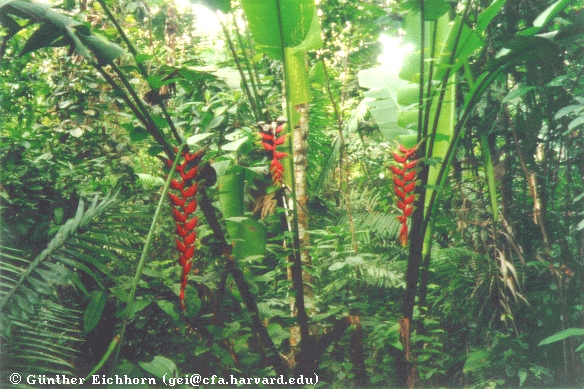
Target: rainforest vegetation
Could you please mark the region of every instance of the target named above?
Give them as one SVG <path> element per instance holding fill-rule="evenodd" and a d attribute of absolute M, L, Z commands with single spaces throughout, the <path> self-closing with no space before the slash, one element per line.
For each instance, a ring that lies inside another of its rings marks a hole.
<path fill-rule="evenodd" d="M 58 387 L 166 387 L 281 387 L 295 379 L 294 386 L 330 388 L 583 388 L 584 382 L 584 5 L 580 0 L 145 0 L 0 0 L 0 387 Z"/>

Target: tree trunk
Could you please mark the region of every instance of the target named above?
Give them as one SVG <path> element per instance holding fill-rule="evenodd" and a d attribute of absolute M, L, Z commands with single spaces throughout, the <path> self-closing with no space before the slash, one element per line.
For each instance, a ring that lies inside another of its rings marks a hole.
<path fill-rule="evenodd" d="M 291 302 L 291 315 L 298 316 L 298 325 L 291 328 L 290 344 L 293 356 L 297 355 L 299 351 L 298 346 L 301 339 L 307 341 L 309 336 L 308 321 L 308 311 L 314 314 L 313 301 L 313 291 L 311 287 L 314 278 L 306 271 L 306 267 L 311 265 L 311 260 L 309 250 L 310 241 L 308 231 L 308 213 L 306 207 L 308 198 L 306 189 L 307 147 L 308 123 L 308 104 L 304 103 L 294 107 L 301 115 L 298 125 L 294 127 L 292 144 L 294 165 L 294 187 L 293 195 L 289 197 L 289 209 L 294 210 L 293 215 L 296 219 L 297 233 L 298 240 L 295 244 L 295 251 L 288 273 L 288 279 L 292 281 L 297 291 L 296 299 Z M 305 303 L 305 296 L 308 300 L 307 309 Z"/>

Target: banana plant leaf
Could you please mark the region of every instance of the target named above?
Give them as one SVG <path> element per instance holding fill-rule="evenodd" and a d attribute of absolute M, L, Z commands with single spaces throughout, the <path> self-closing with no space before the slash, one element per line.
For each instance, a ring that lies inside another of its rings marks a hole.
<path fill-rule="evenodd" d="M 280 12 L 278 12 L 276 0 L 242 0 L 242 6 L 247 18 L 249 27 L 253 37 L 258 46 L 258 51 L 263 51 L 269 56 L 275 59 L 282 59 L 282 42 L 285 48 L 295 47 L 302 44 L 310 34 L 314 35 L 315 30 L 312 26 L 316 12 L 314 0 L 282 0 L 279 2 L 280 6 Z M 282 28 L 283 38 L 280 33 L 280 18 L 282 23 Z M 315 37 L 313 36 L 308 38 L 312 41 Z M 318 34 L 320 37 L 320 32 L 318 29 Z"/>
<path fill-rule="evenodd" d="M 239 260 L 252 256 L 260 256 L 264 254 L 266 245 L 266 229 L 264 224 L 255 219 L 245 216 L 244 211 L 244 200 L 245 176 L 243 171 L 239 169 L 234 169 L 228 174 L 223 175 L 218 178 L 219 201 L 222 213 L 225 219 L 226 226 L 233 249 L 233 256 Z"/>
<path fill-rule="evenodd" d="M 11 31 L 15 30 L 10 15 L 29 20 L 33 23 L 39 23 L 40 27 L 30 36 L 21 53 L 23 55 L 39 49 L 48 47 L 69 46 L 83 56 L 95 60 L 96 66 L 100 67 L 110 63 L 122 55 L 124 51 L 120 46 L 108 41 L 99 35 L 91 32 L 87 25 L 51 9 L 49 5 L 36 3 L 20 0 L 5 0 L 0 3 L 0 14 L 4 15 L 0 19 L 0 23 Z"/>

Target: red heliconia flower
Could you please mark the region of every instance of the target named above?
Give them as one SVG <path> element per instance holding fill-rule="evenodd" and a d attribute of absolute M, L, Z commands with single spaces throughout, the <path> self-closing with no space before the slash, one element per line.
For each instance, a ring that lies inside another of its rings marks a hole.
<path fill-rule="evenodd" d="M 283 178 L 284 170 L 283 166 L 280 160 L 289 154 L 277 151 L 277 146 L 285 143 L 286 135 L 279 136 L 277 135 L 283 131 L 283 123 L 286 121 L 282 118 L 279 118 L 277 122 L 273 122 L 270 124 L 260 123 L 260 134 L 262 138 L 262 144 L 264 149 L 269 152 L 272 159 L 270 165 L 270 170 L 274 184 L 280 184 Z"/>
<path fill-rule="evenodd" d="M 178 264 L 182 267 L 181 278 L 181 286 L 179 298 L 182 310 L 186 310 L 185 301 L 185 290 L 187 283 L 187 278 L 191 268 L 195 249 L 196 235 L 195 229 L 199 218 L 195 217 L 189 220 L 190 215 L 196 211 L 197 206 L 197 202 L 195 197 L 197 193 L 197 182 L 194 181 L 196 177 L 198 164 L 202 158 L 204 151 L 203 150 L 193 153 L 186 151 L 182 152 L 182 157 L 183 161 L 176 166 L 176 172 L 179 172 L 180 178 L 171 180 L 171 189 L 175 190 L 177 194 L 168 192 L 169 198 L 173 207 L 172 211 L 174 220 L 176 221 L 176 232 L 178 236 L 176 240 L 176 246 L 179 256 Z M 172 167 L 172 161 L 167 160 L 167 165 Z"/>
<path fill-rule="evenodd" d="M 393 158 L 400 165 L 390 167 L 393 173 L 394 190 L 398 198 L 397 207 L 402 211 L 402 215 L 398 216 L 397 218 L 401 225 L 399 233 L 399 239 L 403 247 L 407 246 L 408 238 L 407 218 L 412 215 L 414 208 L 412 204 L 415 202 L 415 195 L 410 193 L 414 191 L 416 183 L 416 172 L 415 168 L 419 160 L 411 160 L 415 153 L 416 147 L 407 150 L 403 145 L 399 145 L 399 152 L 393 152 Z"/>

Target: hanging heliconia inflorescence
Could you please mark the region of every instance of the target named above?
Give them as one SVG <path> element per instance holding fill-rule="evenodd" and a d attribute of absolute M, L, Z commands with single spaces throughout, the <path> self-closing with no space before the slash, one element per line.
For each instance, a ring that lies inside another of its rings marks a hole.
<path fill-rule="evenodd" d="M 192 266 L 192 261 L 194 254 L 196 238 L 196 229 L 198 218 L 192 216 L 197 207 L 197 202 L 195 197 L 197 193 L 197 182 L 195 181 L 198 165 L 205 151 L 201 150 L 192 154 L 185 150 L 182 154 L 182 160 L 176 167 L 176 172 L 179 173 L 180 178 L 171 180 L 171 187 L 176 193 L 169 192 L 169 196 L 172 206 L 173 216 L 176 222 L 176 232 L 178 236 L 176 240 L 176 245 L 179 255 L 179 264 L 182 268 L 180 295 L 180 300 L 181 308 L 185 311 L 185 290 L 187 283 L 187 278 Z M 173 163 L 171 160 L 167 160 L 167 165 L 171 168 Z"/>
<path fill-rule="evenodd" d="M 415 168 L 417 164 L 418 160 L 412 159 L 412 157 L 415 153 L 416 147 L 407 150 L 403 145 L 399 145 L 399 152 L 393 152 L 393 159 L 401 166 L 390 166 L 393 173 L 394 190 L 398 198 L 397 204 L 398 208 L 402 211 L 402 215 L 397 217 L 401 224 L 399 235 L 399 239 L 403 247 L 407 246 L 408 238 L 407 218 L 412 215 L 414 209 L 413 205 L 415 198 L 414 192 L 416 183 L 416 172 Z"/>
<path fill-rule="evenodd" d="M 289 154 L 277 151 L 277 146 L 282 145 L 285 141 L 286 135 L 279 136 L 283 129 L 285 121 L 285 118 L 278 118 L 278 120 L 269 124 L 262 122 L 258 123 L 263 146 L 266 151 L 270 152 L 271 156 L 270 170 L 274 184 L 278 184 L 282 182 L 284 170 L 283 166 L 280 160 Z"/>

